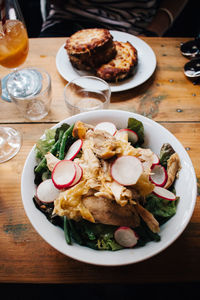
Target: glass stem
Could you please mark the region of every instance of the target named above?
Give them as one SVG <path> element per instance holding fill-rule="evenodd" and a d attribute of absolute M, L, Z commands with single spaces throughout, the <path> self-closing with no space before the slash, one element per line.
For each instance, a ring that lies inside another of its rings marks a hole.
<path fill-rule="evenodd" d="M 14 68 L 13 71 L 14 76 L 13 77 L 13 83 L 14 83 L 13 87 L 15 88 L 16 92 L 20 92 L 21 95 L 25 94 L 26 90 L 26 86 L 24 84 L 24 78 L 21 74 L 18 68 Z"/>
<path fill-rule="evenodd" d="M 14 79 L 15 81 L 19 81 L 21 76 L 20 77 L 20 73 L 19 73 L 17 68 L 14 68 L 13 71 L 14 75 Z"/>

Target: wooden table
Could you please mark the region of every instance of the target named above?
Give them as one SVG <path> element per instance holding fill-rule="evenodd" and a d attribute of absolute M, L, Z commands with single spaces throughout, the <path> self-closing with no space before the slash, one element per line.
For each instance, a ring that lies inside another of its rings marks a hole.
<path fill-rule="evenodd" d="M 62 38 L 49 38 L 45 39 L 30 39 L 30 52 L 25 65 L 42 67 L 48 71 L 52 78 L 53 100 L 50 114 L 41 121 L 33 123 L 24 119 L 13 104 L 0 100 L 0 123 L 5 126 L 9 125 L 20 130 L 23 135 L 23 145 L 17 156 L 11 160 L 0 165 L 0 282 L 31 283 L 140 283 L 171 282 L 196 282 L 200 280 L 199 264 L 200 260 L 200 206 L 198 197 L 193 215 L 189 224 L 181 236 L 169 247 L 161 253 L 146 261 L 131 265 L 120 267 L 99 267 L 78 262 L 63 255 L 47 244 L 32 227 L 24 211 L 21 199 L 20 188 L 20 179 L 23 166 L 28 153 L 43 131 L 68 116 L 63 97 L 63 89 L 66 83 L 56 70 L 55 57 L 58 50 L 66 40 Z M 198 181 L 200 185 L 199 143 L 200 139 L 200 89 L 185 78 L 182 68 L 187 61 L 179 52 L 180 42 L 188 40 L 181 38 L 143 38 L 154 49 L 157 59 L 157 67 L 155 72 L 149 80 L 137 88 L 113 94 L 111 100 L 111 109 L 121 109 L 139 113 L 155 120 L 171 131 L 180 141 L 186 149 L 193 162 L 197 176 Z M 0 78 L 7 74 L 8 70 L 1 67 L 0 72 Z"/>

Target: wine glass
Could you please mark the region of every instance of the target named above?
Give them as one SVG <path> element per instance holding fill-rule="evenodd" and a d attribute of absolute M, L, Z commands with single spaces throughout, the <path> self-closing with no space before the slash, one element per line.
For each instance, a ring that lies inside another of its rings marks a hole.
<path fill-rule="evenodd" d="M 1 15 L 0 38 L 0 65 L 7 68 L 13 69 L 14 72 L 6 76 L 1 80 L 2 88 L 2 99 L 4 100 L 11 101 L 7 92 L 8 91 L 12 91 L 12 95 L 16 97 L 27 97 L 31 95 L 36 94 L 41 88 L 41 77 L 38 71 L 34 68 L 24 69 L 18 70 L 17 68 L 24 63 L 28 54 L 29 47 L 29 43 L 28 36 L 25 24 L 17 0 L 0 0 L 1 8 Z"/>
<path fill-rule="evenodd" d="M 1 19 L 0 20 L 0 65 L 7 68 L 14 69 L 14 72 L 4 77 L 1 81 L 1 90 L 0 90 L 2 99 L 9 101 L 8 95 L 6 87 L 9 87 L 13 92 L 20 96 L 24 95 L 27 96 L 27 90 L 29 94 L 34 92 L 27 88 L 27 86 L 31 86 L 31 84 L 34 80 L 34 74 L 29 75 L 27 71 L 23 73 L 23 68 L 20 72 L 16 68 L 22 64 L 25 60 L 28 54 L 29 46 L 28 37 L 25 24 L 17 1 L 15 0 L 0 0 Z M 20 133 L 16 130 L 8 127 L 0 127 L 0 163 L 6 161 L 16 155 L 19 150 L 21 146 L 21 137 Z M 35 87 L 35 83 L 33 86 Z"/>

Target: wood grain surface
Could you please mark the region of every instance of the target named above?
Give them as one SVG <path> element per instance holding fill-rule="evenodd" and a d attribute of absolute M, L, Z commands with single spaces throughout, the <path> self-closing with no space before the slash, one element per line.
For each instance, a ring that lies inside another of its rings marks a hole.
<path fill-rule="evenodd" d="M 45 130 L 61 120 L 69 116 L 64 103 L 63 94 L 63 89 L 66 83 L 56 70 L 55 57 L 58 50 L 66 40 L 62 38 L 48 38 L 44 39 L 30 39 L 30 52 L 25 65 L 42 67 L 50 73 L 52 79 L 53 99 L 49 115 L 39 122 L 31 122 L 23 118 L 17 110 L 14 104 L 0 100 L 0 124 L 4 126 L 11 126 L 20 130 L 23 136 L 23 145 L 18 155 L 11 160 L 0 165 L 0 282 L 35 283 L 135 283 L 168 282 L 195 282 L 200 280 L 199 264 L 200 260 L 200 197 L 198 196 L 194 212 L 190 222 L 181 236 L 169 247 L 161 253 L 143 262 L 123 267 L 99 267 L 79 262 L 62 255 L 45 242 L 34 229 L 27 218 L 22 204 L 20 187 L 21 175 L 24 163 L 29 152 L 37 140 Z M 149 80 L 137 88 L 112 95 L 110 108 L 121 109 L 139 113 L 157 121 L 174 134 L 187 150 L 196 171 L 198 186 L 200 186 L 200 161 L 199 157 L 200 135 L 200 89 L 185 78 L 183 71 L 183 67 L 187 60 L 181 56 L 179 48 L 181 42 L 187 40 L 182 38 L 143 38 L 154 49 L 157 59 L 157 67 L 155 72 Z M 0 77 L 6 75 L 9 71 L 0 67 Z"/>

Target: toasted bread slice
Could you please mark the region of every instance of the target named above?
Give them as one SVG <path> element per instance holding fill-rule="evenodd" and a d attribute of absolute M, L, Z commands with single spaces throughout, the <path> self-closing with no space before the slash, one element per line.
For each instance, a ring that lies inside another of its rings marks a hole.
<path fill-rule="evenodd" d="M 73 66 L 78 69 L 83 70 L 91 70 L 95 71 L 96 68 L 114 58 L 116 54 L 116 50 L 113 41 L 113 39 L 110 33 L 107 29 L 97 28 L 91 29 L 84 29 L 77 32 L 67 39 L 65 47 L 67 51 L 70 60 Z"/>
<path fill-rule="evenodd" d="M 112 60 L 96 69 L 96 75 L 101 78 L 109 82 L 117 82 L 123 80 L 128 77 L 132 75 L 134 71 L 138 61 L 137 55 L 137 51 L 133 46 L 133 45 L 128 42 L 122 42 L 116 41 L 114 42 L 117 52 L 116 56 Z"/>

